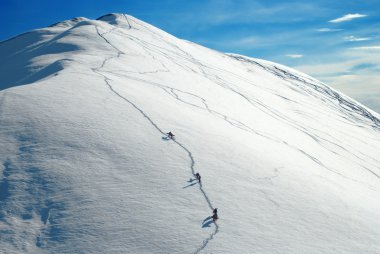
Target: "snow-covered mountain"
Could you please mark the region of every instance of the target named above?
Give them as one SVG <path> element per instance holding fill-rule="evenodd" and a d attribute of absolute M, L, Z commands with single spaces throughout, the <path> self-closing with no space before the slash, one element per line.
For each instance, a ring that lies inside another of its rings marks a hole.
<path fill-rule="evenodd" d="M 9 88 L 0 91 L 0 253 L 249 253 L 272 254 L 380 253 L 380 124 L 379 115 L 330 87 L 302 73 L 278 64 L 239 55 L 221 53 L 174 37 L 131 16 L 111 13 L 96 20 L 78 18 L 58 23 L 49 27 L 32 31 L 0 43 L 0 86 Z M 217 206 L 220 219 L 214 224 L 209 217 Z M 196 172 L 201 174 L 202 186 L 193 180 Z M 164 134 L 171 130 L 177 139 L 171 140 Z"/>

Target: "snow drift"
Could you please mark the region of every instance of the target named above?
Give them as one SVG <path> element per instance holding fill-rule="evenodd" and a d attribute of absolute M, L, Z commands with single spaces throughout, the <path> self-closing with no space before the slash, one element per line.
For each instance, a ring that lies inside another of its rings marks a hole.
<path fill-rule="evenodd" d="M 0 43 L 0 86 L 5 89 L 0 92 L 0 175 L 0 253 L 259 253 L 263 254 L 286 253 L 380 253 L 380 126 L 379 115 L 339 92 L 304 74 L 278 64 L 239 55 L 220 53 L 190 42 L 178 39 L 129 15 L 109 14 L 94 20 L 78 18 L 58 23 L 49 27 L 32 31 Z M 214 225 L 209 217 L 214 207 L 219 207 L 219 219 Z M 195 171 L 202 175 L 202 186 L 193 180 Z M 177 137 L 173 141 L 165 136 L 171 130 Z"/>

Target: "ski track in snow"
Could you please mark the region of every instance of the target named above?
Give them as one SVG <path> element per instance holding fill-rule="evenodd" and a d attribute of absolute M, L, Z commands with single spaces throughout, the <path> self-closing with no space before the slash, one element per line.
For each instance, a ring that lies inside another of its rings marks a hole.
<path fill-rule="evenodd" d="M 347 176 L 328 167 L 314 156 L 295 146 L 290 144 L 283 140 L 254 129 L 253 128 L 238 120 L 214 110 L 209 107 L 206 100 L 199 96 L 192 93 L 187 92 L 165 85 L 161 84 L 151 81 L 136 77 L 123 74 L 123 75 L 115 73 L 116 72 L 104 71 L 114 75 L 119 76 L 151 85 L 158 87 L 162 89 L 171 96 L 175 99 L 183 103 L 197 108 L 203 110 L 205 110 L 217 117 L 222 119 L 232 126 L 255 135 L 257 135 L 277 143 L 285 145 L 299 152 L 317 164 L 325 169 L 346 179 L 368 186 L 367 184 Z M 302 129 L 298 128 L 287 119 L 281 115 L 281 118 L 285 120 L 291 124 L 295 128 L 311 138 L 316 142 L 327 150 L 333 153 L 337 153 L 329 148 L 323 144 L 328 143 L 333 145 L 347 152 L 347 150 L 338 144 L 330 140 L 323 138 L 316 134 L 310 134 L 303 126 Z M 182 100 L 177 92 L 186 94 L 195 97 L 201 101 L 204 107 Z M 373 171 L 367 168 L 362 168 L 376 177 L 380 179 L 380 176 Z M 349 153 L 362 160 L 360 157 L 353 153 Z M 135 73 L 134 71 L 129 73 Z M 279 120 L 281 119 L 275 118 Z"/>
<path fill-rule="evenodd" d="M 147 114 L 134 103 L 128 99 L 124 96 L 117 92 L 111 84 L 111 79 L 100 71 L 106 65 L 107 61 L 115 58 L 119 58 L 121 54 L 125 54 L 116 47 L 109 41 L 104 37 L 104 35 L 113 31 L 113 29 L 105 33 L 101 34 L 96 26 L 95 26 L 97 34 L 108 44 L 117 51 L 117 55 L 106 58 L 102 63 L 100 67 L 92 68 L 93 71 L 104 78 L 104 80 L 109 89 L 116 95 L 133 106 L 136 110 L 140 112 L 143 117 L 148 120 L 153 127 L 159 132 L 163 135 L 167 135 Z M 184 150 L 187 154 L 190 160 L 190 167 L 192 175 L 195 177 L 195 169 L 194 171 L 195 164 L 195 160 L 190 150 L 184 145 L 180 142 L 173 139 L 171 140 Z M 208 238 L 204 240 L 202 244 L 194 253 L 195 254 L 200 253 L 214 237 L 219 231 L 219 225 L 214 221 L 215 227 L 214 231 L 210 234 Z M 209 197 L 204 189 L 202 184 L 199 184 L 199 189 L 201 192 L 210 209 L 213 210 L 214 208 Z M 129 26 L 131 27 L 128 21 Z"/>
<path fill-rule="evenodd" d="M 284 80 L 291 80 L 299 82 L 304 84 L 306 86 L 299 86 L 295 83 L 291 83 L 302 89 L 310 95 L 315 96 L 314 94 L 304 88 L 306 87 L 310 87 L 314 90 L 319 92 L 325 95 L 331 99 L 339 101 L 340 111 L 350 115 L 359 120 L 358 117 L 351 113 L 350 110 L 357 113 L 370 120 L 374 123 L 373 128 L 379 130 L 380 128 L 380 120 L 374 116 L 368 111 L 364 108 L 359 106 L 344 98 L 338 93 L 334 91 L 319 81 L 313 80 L 314 82 L 318 82 L 318 86 L 307 80 L 309 78 L 303 77 L 301 78 L 291 73 L 276 66 L 272 66 L 268 67 L 263 64 L 258 62 L 241 56 L 233 55 L 228 55 L 231 57 L 239 61 L 248 63 L 253 64 L 271 73 Z"/>
<path fill-rule="evenodd" d="M 255 86 L 259 86 L 251 81 L 239 75 L 217 67 L 207 65 L 201 62 L 177 46 L 166 42 L 170 46 L 176 47 L 181 53 L 146 42 L 137 37 L 126 33 L 122 30 L 120 30 L 124 35 L 134 41 L 142 47 L 155 59 L 155 57 L 148 51 L 153 51 L 163 56 L 172 62 L 185 70 L 200 74 L 213 83 L 232 92 L 242 98 L 255 108 L 272 117 L 296 129 L 316 142 L 330 152 L 336 153 L 323 144 L 328 143 L 340 148 L 339 144 L 330 140 L 323 138 L 315 133 L 311 133 L 308 129 L 295 121 L 287 118 L 274 109 L 268 106 L 256 98 L 251 98 L 239 91 L 233 88 L 234 84 L 222 79 L 219 75 L 207 73 L 204 68 L 222 73 L 228 73 L 243 81 Z M 349 101 L 344 99 L 337 93 L 327 88 L 323 89 L 318 86 L 298 77 L 275 66 L 276 71 L 251 60 L 239 57 L 227 55 L 237 60 L 257 65 L 280 78 L 289 82 L 293 85 L 299 87 L 308 94 L 316 97 L 315 94 L 292 81 L 302 82 L 308 87 L 313 87 L 313 89 L 327 96 L 332 104 L 334 99 L 339 100 L 340 110 L 343 114 L 353 115 L 348 108 L 343 107 L 342 105 L 352 105 Z M 238 121 L 220 113 L 209 109 L 204 99 L 198 96 L 202 101 L 206 108 L 210 113 L 221 117 L 230 124 L 245 131 L 258 135 L 276 142 L 284 144 L 296 150 L 325 169 L 342 177 L 361 184 L 366 184 L 347 176 L 326 166 L 312 155 L 280 139 L 261 133 L 246 125 Z M 379 120 L 363 108 L 355 107 L 350 107 L 354 111 L 358 111 L 364 117 L 368 118 L 374 122 L 376 126 L 371 126 L 377 129 Z M 180 58 L 196 65 L 199 71 L 195 70 L 188 66 L 179 64 L 177 59 Z M 168 88 L 177 99 L 187 104 L 203 109 L 196 105 L 180 100 L 174 92 L 176 89 L 163 85 L 158 84 L 158 86 Z M 157 85 L 157 83 L 126 75 L 122 76 L 151 84 Z M 163 37 L 156 33 L 144 25 L 132 20 L 137 24 L 144 27 L 154 36 L 161 38 Z M 156 73 L 161 71 L 165 72 L 167 68 L 164 65 L 164 70 L 159 70 L 147 72 L 128 72 L 131 73 Z M 380 179 L 379 175 L 367 168 L 362 168 L 372 175 Z M 353 116 L 357 119 L 363 121 L 356 116 Z M 173 53 L 175 57 L 168 55 Z M 358 158 L 360 156 L 353 155 Z"/>
<path fill-rule="evenodd" d="M 214 70 L 220 73 L 229 73 L 241 80 L 255 86 L 259 86 L 243 77 L 230 71 L 204 64 L 177 46 L 166 42 L 170 46 L 175 47 L 180 53 L 142 40 L 139 38 L 126 33 L 121 28 L 119 31 L 139 45 L 154 59 L 156 59 L 149 51 L 158 53 L 185 70 L 200 74 L 213 83 L 225 89 L 229 90 L 233 93 L 242 98 L 250 105 L 268 115 L 296 129 L 316 142 L 330 152 L 337 153 L 323 143 L 334 145 L 339 148 L 342 147 L 336 142 L 323 138 L 316 133 L 312 133 L 306 128 L 295 121 L 293 121 L 274 109 L 268 106 L 256 98 L 251 98 L 239 91 L 233 88 L 234 84 L 222 79 L 218 74 L 213 74 L 207 73 L 204 69 Z M 209 108 L 205 99 L 199 96 L 173 88 L 169 86 L 146 80 L 128 75 L 120 75 L 120 76 L 142 82 L 157 86 L 163 89 L 170 95 L 176 99 L 184 103 L 207 111 L 216 116 L 223 119 L 231 125 L 244 131 L 266 138 L 275 142 L 283 144 L 299 152 L 323 168 L 348 180 L 370 187 L 365 183 L 343 174 L 328 167 L 314 156 L 280 139 L 258 131 L 237 120 Z M 339 94 L 330 89 L 324 90 L 318 89 L 318 86 L 276 67 L 277 72 L 252 60 L 240 58 L 233 56 L 227 55 L 237 60 L 257 65 L 280 78 L 289 82 L 293 85 L 303 88 L 303 91 L 315 97 L 315 94 L 292 81 L 296 81 L 304 83 L 308 87 L 312 86 L 317 91 L 329 96 L 331 104 L 334 98 L 338 100 L 340 104 L 346 105 L 351 103 L 342 98 Z M 195 97 L 201 100 L 205 108 L 199 106 L 180 99 L 175 90 Z M 160 62 L 163 67 L 163 70 L 144 72 L 122 71 L 124 72 L 141 74 L 163 72 L 169 71 L 164 64 Z M 188 66 L 178 63 L 178 57 L 197 66 L 198 71 Z M 359 110 L 365 118 L 366 115 L 375 122 L 375 127 L 378 120 L 363 108 Z M 156 33 L 144 25 L 132 20 L 137 24 L 145 28 L 154 36 L 162 39 L 162 36 Z M 370 174 L 380 179 L 380 176 L 373 171 L 367 168 L 362 168 Z M 340 106 L 340 111 L 344 114 L 353 114 L 346 108 Z M 119 52 L 118 57 L 123 53 L 113 45 L 110 45 Z M 102 34 L 103 35 L 118 29 L 113 28 L 109 31 Z M 116 73 L 108 71 L 110 74 L 117 75 Z M 358 155 L 354 154 L 354 156 L 360 159 Z M 104 38 L 107 43 L 110 42 Z M 174 57 L 168 54 L 174 54 Z M 341 149 L 347 151 L 346 149 Z"/>
<path fill-rule="evenodd" d="M 126 107 L 136 111 L 143 121 L 147 120 L 160 134 L 166 135 L 156 120 L 149 111 L 144 111 L 143 105 L 133 100 L 128 91 L 128 87 L 139 85 L 152 86 L 154 90 L 158 89 L 166 99 L 173 100 L 180 107 L 191 107 L 195 111 L 202 111 L 224 124 L 243 131 L 252 135 L 261 137 L 274 142 L 278 145 L 289 147 L 317 165 L 345 179 L 364 185 L 370 189 L 375 187 L 351 177 L 336 167 L 330 165 L 326 160 L 307 148 L 300 148 L 293 142 L 279 136 L 273 135 L 233 113 L 228 113 L 214 106 L 209 96 L 172 87 L 168 82 L 152 81 L 151 76 L 143 74 L 170 73 L 169 67 L 177 66 L 186 71 L 194 73 L 209 83 L 215 85 L 239 98 L 245 107 L 258 110 L 278 121 L 292 127 L 324 149 L 344 159 L 352 156 L 357 158 L 351 162 L 358 165 L 358 170 L 367 172 L 380 179 L 380 174 L 371 168 L 379 169 L 380 160 L 371 157 L 353 145 L 348 144 L 340 145 L 340 140 L 329 133 L 317 129 L 310 124 L 298 121 L 269 104 L 263 99 L 256 97 L 242 86 L 236 86 L 241 82 L 248 86 L 257 87 L 280 98 L 290 105 L 306 106 L 298 101 L 289 99 L 279 94 L 279 90 L 268 88 L 256 83 L 240 72 L 234 72 L 209 63 L 187 52 L 179 46 L 167 40 L 164 36 L 145 25 L 124 15 L 127 24 L 121 28 L 113 25 L 110 29 L 99 26 L 94 26 L 99 37 L 107 43 L 104 58 L 100 59 L 90 70 L 102 81 L 102 89 L 116 100 L 127 102 Z M 276 65 L 248 58 L 226 54 L 234 65 L 247 65 L 248 72 L 253 71 L 249 68 L 262 69 L 278 78 L 277 82 L 297 93 L 323 101 L 326 107 L 336 110 L 340 122 L 368 129 L 380 130 L 380 121 L 363 107 L 354 103 L 348 98 L 336 92 L 320 82 L 287 69 Z M 37 205 L 33 205 L 39 217 L 39 225 L 34 234 L 34 245 L 41 249 L 45 246 L 48 240 L 69 240 L 73 236 L 68 234 L 62 235 L 56 230 L 69 223 L 62 223 L 56 213 L 67 205 L 55 198 L 62 196 L 50 186 L 48 182 L 42 182 L 44 170 L 37 167 L 30 167 L 25 172 L 26 180 L 37 184 L 35 189 L 41 189 L 42 194 L 36 200 Z M 107 37 L 113 33 L 122 33 L 126 40 L 130 40 L 141 48 L 141 54 L 153 58 L 155 68 L 123 70 L 108 69 L 114 61 L 130 55 L 136 56 L 127 50 L 120 50 L 118 44 L 114 44 L 113 37 Z M 8 174 L 21 171 L 16 167 L 12 165 L 12 161 L 7 159 L 3 163 L 2 181 L 0 181 L 0 205 L 9 199 L 12 182 L 8 180 Z M 32 151 L 34 147 L 38 148 L 39 144 L 34 142 L 27 133 L 17 137 L 20 154 L 26 157 L 33 156 Z M 194 244 L 195 253 L 206 252 L 213 246 L 207 245 L 219 231 L 219 226 L 216 222 L 213 227 L 206 231 L 202 231 L 205 235 L 201 244 Z M 184 162 L 185 172 L 190 168 L 192 175 L 195 175 L 195 159 L 191 151 L 181 141 L 170 140 L 186 153 Z M 157 39 L 165 43 L 156 45 L 143 37 L 139 38 L 128 32 L 126 29 L 146 31 L 151 34 L 151 38 Z M 280 199 L 273 198 L 270 192 L 259 188 L 258 192 L 276 207 L 281 208 L 282 203 Z M 272 179 L 279 177 L 279 170 L 283 167 L 277 167 L 270 176 L 254 178 L 255 180 L 272 183 Z M 212 202 L 200 182 L 199 191 L 210 209 L 213 209 Z M 115 81 L 117 76 L 122 77 L 124 81 L 133 81 L 120 84 Z M 5 93 L 0 99 L 0 117 L 2 112 L 2 104 L 5 97 Z M 313 175 L 330 182 L 331 178 L 321 175 Z M 311 116 L 299 109 L 297 113 L 310 118 Z M 346 133 L 351 139 L 360 141 L 356 136 Z M 40 198 L 51 192 L 53 196 L 46 199 Z M 31 190 L 26 192 L 24 199 L 33 194 Z M 35 75 L 31 74 L 21 79 L 18 83 Z M 322 110 L 316 108 L 314 112 L 323 114 Z M 87 234 L 86 230 L 80 231 L 75 234 Z M 65 59 L 54 62 L 64 61 L 76 61 L 71 59 Z M 77 72 L 84 75 L 91 75 L 91 72 L 83 73 Z M 74 212 L 83 208 L 78 208 L 70 210 Z M 219 234 L 218 240 L 226 236 Z M 21 196 L 18 191 L 13 197 Z M 224 230 L 231 225 L 223 225 Z M 31 216 L 26 213 L 19 216 Z M 259 240 L 253 244 L 259 246 Z M 367 166 L 360 162 L 368 162 Z"/>

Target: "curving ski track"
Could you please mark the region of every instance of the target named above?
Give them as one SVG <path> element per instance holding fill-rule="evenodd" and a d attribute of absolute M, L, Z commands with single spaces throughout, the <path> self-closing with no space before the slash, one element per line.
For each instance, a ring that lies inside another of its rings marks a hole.
<path fill-rule="evenodd" d="M 369 120 L 373 122 L 372 128 L 379 130 L 380 124 L 380 119 L 379 119 L 373 115 L 366 109 L 353 103 L 350 99 L 345 98 L 340 94 L 319 81 L 315 80 L 311 80 L 310 78 L 297 76 L 287 71 L 276 66 L 268 66 L 248 58 L 242 56 L 236 55 L 227 55 L 230 57 L 238 61 L 244 62 L 258 66 L 263 69 L 271 73 L 284 80 L 292 81 L 296 81 L 301 83 L 306 86 L 300 86 L 295 83 L 291 83 L 302 89 L 307 93 L 313 96 L 316 96 L 304 88 L 309 87 L 318 92 L 324 95 L 332 100 L 336 100 L 341 108 L 341 112 L 352 116 L 359 120 L 352 112 L 354 112 Z M 318 85 L 312 83 L 312 81 L 317 83 Z"/>
<path fill-rule="evenodd" d="M 106 39 L 103 35 L 113 31 L 113 29 L 105 33 L 100 33 L 97 27 L 95 27 L 98 35 L 108 44 L 115 50 L 117 51 L 117 55 L 109 57 L 103 60 L 101 66 L 92 69 L 95 73 L 103 77 L 106 84 L 111 91 L 116 95 L 122 99 L 127 102 L 138 111 L 139 111 L 144 118 L 147 119 L 154 128 L 163 135 L 167 135 L 147 114 L 134 103 L 116 91 L 110 83 L 111 79 L 106 75 L 100 72 L 101 70 L 109 60 L 120 57 L 120 55 L 124 53 Z M 184 150 L 187 154 L 190 160 L 190 167 L 192 175 L 195 176 L 195 171 L 194 169 L 195 165 L 195 161 L 193 156 L 190 150 L 184 145 L 180 142 L 176 140 L 171 140 Z M 210 240 L 212 240 L 219 231 L 219 225 L 214 221 L 215 226 L 214 231 L 203 241 L 201 247 L 197 248 L 194 254 L 200 253 L 201 251 L 205 249 Z M 201 192 L 210 209 L 213 210 L 214 208 L 209 197 L 206 192 L 203 188 L 202 184 L 199 184 L 199 189 Z M 130 30 L 132 28 L 129 22 L 128 22 Z M 128 20 L 126 16 L 127 22 Z"/>
<path fill-rule="evenodd" d="M 221 71 L 230 73 L 242 80 L 256 86 L 258 85 L 246 79 L 230 72 L 230 71 L 206 65 L 176 46 L 174 47 L 180 51 L 180 53 L 142 40 L 132 35 L 126 33 L 122 30 L 119 30 L 124 33 L 124 35 L 132 40 L 145 49 L 145 51 L 155 59 L 155 57 L 148 51 L 151 50 L 165 57 L 173 63 L 188 71 L 198 72 L 188 66 L 179 64 L 174 57 L 168 54 L 174 54 L 178 57 L 190 62 L 198 66 L 201 75 L 213 82 L 215 84 L 229 90 L 243 99 L 252 106 L 274 118 L 298 130 L 312 139 L 327 150 L 331 151 L 325 143 L 340 147 L 337 143 L 327 139 L 315 133 L 311 133 L 304 127 L 296 122 L 291 121 L 274 109 L 269 107 L 259 100 L 254 98 L 250 98 L 241 92 L 233 88 L 233 84 L 224 80 L 217 74 L 208 73 L 203 69 L 205 68 L 216 71 Z M 187 93 L 166 85 L 160 84 L 135 77 L 127 75 L 120 75 L 121 76 L 139 81 L 162 88 L 166 92 L 171 96 L 184 103 L 206 111 L 224 120 L 233 126 L 256 135 L 258 135 L 271 140 L 275 142 L 282 143 L 296 150 L 322 167 L 327 170 L 342 177 L 358 183 L 362 183 L 335 170 L 331 169 L 315 158 L 310 154 L 274 137 L 269 136 L 252 128 L 237 120 L 213 110 L 209 108 L 205 99 L 193 94 L 188 94 L 197 97 L 201 100 L 204 107 L 200 107 L 196 105 L 181 100 L 175 91 Z M 130 73 L 137 73 L 141 74 L 146 73 L 167 72 L 167 67 L 163 65 L 163 69 L 149 72 L 127 72 Z M 149 30 L 154 37 L 156 34 L 148 28 L 141 24 L 135 23 Z M 283 78 L 282 76 L 278 74 L 266 69 L 269 72 Z M 373 171 L 366 169 L 371 174 L 378 177 Z M 111 30 L 101 35 L 109 33 L 115 29 Z M 242 61 L 241 59 L 230 56 L 235 59 Z M 114 75 L 119 75 L 113 72 L 109 72 Z M 169 46 L 173 46 L 170 42 Z"/>

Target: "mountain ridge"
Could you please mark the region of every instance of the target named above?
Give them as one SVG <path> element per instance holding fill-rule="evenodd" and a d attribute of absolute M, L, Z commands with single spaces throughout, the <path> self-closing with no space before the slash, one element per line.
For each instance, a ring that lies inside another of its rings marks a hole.
<path fill-rule="evenodd" d="M 97 20 L 77 20 L 59 22 L 56 26 L 36 30 L 27 35 L 0 45 L 0 54 L 11 60 L 0 65 L 1 83 L 11 88 L 0 91 L 0 141 L 7 146 L 0 147 L 1 170 L 0 187 L 0 217 L 1 251 L 8 253 L 102 253 L 106 250 L 114 253 L 380 253 L 377 240 L 380 236 L 379 191 L 380 162 L 378 158 L 380 139 L 377 115 L 349 98 L 314 79 L 290 68 L 263 60 L 218 52 L 177 38 L 129 15 L 108 13 Z M 211 209 L 218 206 L 220 220 L 215 225 L 210 221 Z M 202 186 L 193 178 L 196 171 L 202 175 Z M 176 140 L 170 140 L 166 133 L 173 130 Z"/>

